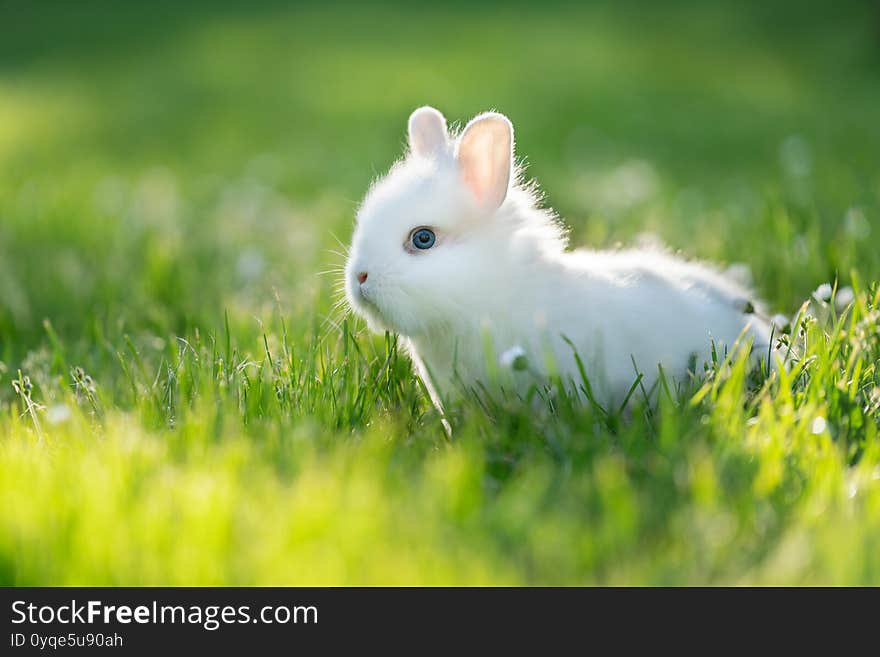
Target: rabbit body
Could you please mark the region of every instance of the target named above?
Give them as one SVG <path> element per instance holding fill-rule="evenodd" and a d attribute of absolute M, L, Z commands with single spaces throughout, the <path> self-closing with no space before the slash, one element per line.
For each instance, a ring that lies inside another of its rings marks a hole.
<path fill-rule="evenodd" d="M 553 371 L 581 383 L 575 352 L 579 355 L 596 400 L 608 406 L 625 399 L 640 373 L 642 394 L 652 390 L 661 370 L 671 379 L 684 380 L 690 368 L 708 361 L 713 347 L 722 354 L 742 337 L 753 342 L 753 353 L 767 358 L 771 335 L 769 324 L 750 311 L 754 306 L 751 291 L 708 265 L 682 259 L 659 249 L 566 251 L 565 233 L 555 214 L 539 207 L 535 187 L 521 184 L 513 159 L 513 130 L 507 118 L 495 113 L 477 116 L 458 137 L 449 136 L 443 116 L 430 107 L 414 111 L 409 124 L 410 152 L 373 186 L 360 208 L 346 271 L 346 292 L 350 305 L 377 331 L 391 330 L 401 335 L 436 404 L 460 384 L 474 387 L 494 381 L 525 391 L 538 377 Z M 498 358 L 513 349 L 527 367 L 504 368 Z"/>

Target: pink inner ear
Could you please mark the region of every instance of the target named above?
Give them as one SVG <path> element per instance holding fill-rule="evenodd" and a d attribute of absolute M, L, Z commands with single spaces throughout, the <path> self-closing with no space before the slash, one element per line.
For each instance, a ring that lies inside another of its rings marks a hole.
<path fill-rule="evenodd" d="M 484 125 L 475 126 L 463 136 L 459 151 L 459 162 L 464 181 L 480 205 L 492 209 L 499 207 L 506 196 L 510 172 L 510 140 L 508 127 L 500 122 L 486 121 Z"/>
<path fill-rule="evenodd" d="M 494 140 L 491 134 L 485 132 L 474 137 L 469 141 L 467 151 L 461 154 L 461 163 L 464 180 L 478 201 L 484 203 L 492 184 L 492 173 L 491 158 L 485 155 L 491 153 Z"/>

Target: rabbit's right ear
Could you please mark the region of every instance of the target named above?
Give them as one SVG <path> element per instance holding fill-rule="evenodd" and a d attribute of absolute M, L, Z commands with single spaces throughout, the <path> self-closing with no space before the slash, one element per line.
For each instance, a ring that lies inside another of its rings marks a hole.
<path fill-rule="evenodd" d="M 448 142 L 447 124 L 444 115 L 432 107 L 425 106 L 417 109 L 410 116 L 408 126 L 409 144 L 412 152 L 423 157 L 432 157 L 442 152 L 447 148 Z"/>
<path fill-rule="evenodd" d="M 488 210 L 494 211 L 499 208 L 507 196 L 513 167 L 513 126 L 506 116 L 491 111 L 475 117 L 465 128 L 460 138 L 456 154 L 463 179 L 479 205 Z"/>

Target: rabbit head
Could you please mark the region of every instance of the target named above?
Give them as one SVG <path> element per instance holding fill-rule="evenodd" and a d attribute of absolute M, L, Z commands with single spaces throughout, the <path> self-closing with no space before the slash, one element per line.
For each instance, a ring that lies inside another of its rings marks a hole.
<path fill-rule="evenodd" d="M 373 331 L 391 330 L 409 336 L 426 335 L 437 329 L 449 330 L 465 319 L 476 319 L 491 312 L 491 304 L 500 304 L 516 293 L 516 278 L 528 275 L 528 261 L 547 251 L 560 252 L 565 244 L 559 225 L 550 213 L 536 208 L 534 191 L 518 184 L 518 173 L 513 160 L 513 126 L 507 118 L 499 113 L 484 113 L 471 120 L 459 135 L 450 134 L 442 113 L 425 106 L 412 112 L 408 126 L 409 148 L 405 157 L 371 187 L 357 214 L 357 220 L 345 273 L 346 294 L 352 308 L 366 319 Z"/>

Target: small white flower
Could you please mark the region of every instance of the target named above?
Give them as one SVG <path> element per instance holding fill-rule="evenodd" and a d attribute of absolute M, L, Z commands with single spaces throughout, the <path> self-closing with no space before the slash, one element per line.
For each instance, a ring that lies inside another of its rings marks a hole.
<path fill-rule="evenodd" d="M 847 286 L 838 290 L 835 296 L 835 306 L 837 311 L 841 312 L 847 308 L 855 299 L 854 293 L 851 287 Z"/>
<path fill-rule="evenodd" d="M 55 425 L 67 421 L 71 416 L 71 409 L 65 404 L 57 404 L 52 406 L 47 410 L 46 417 L 49 423 Z"/>
<path fill-rule="evenodd" d="M 813 421 L 811 427 L 811 432 L 817 435 L 826 431 L 827 425 L 825 418 L 821 416 L 817 416 Z"/>
<path fill-rule="evenodd" d="M 501 366 L 515 371 L 525 370 L 528 366 L 528 362 L 525 350 L 520 345 L 516 345 L 502 352 L 499 358 L 499 362 Z"/>
<path fill-rule="evenodd" d="M 819 285 L 813 293 L 813 296 L 817 299 L 826 302 L 830 301 L 832 294 L 833 289 L 830 283 L 824 283 Z"/>

